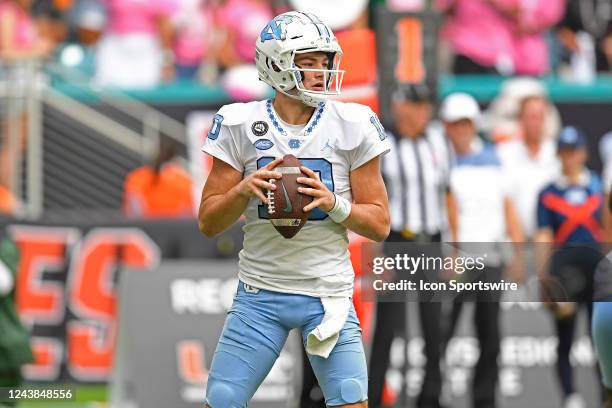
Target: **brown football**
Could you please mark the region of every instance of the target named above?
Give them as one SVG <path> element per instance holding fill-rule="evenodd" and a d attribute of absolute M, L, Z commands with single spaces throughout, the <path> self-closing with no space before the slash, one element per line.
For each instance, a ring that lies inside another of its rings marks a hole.
<path fill-rule="evenodd" d="M 305 224 L 308 218 L 309 213 L 304 212 L 303 208 L 313 201 L 313 197 L 298 192 L 299 183 L 297 182 L 297 178 L 302 176 L 307 177 L 300 169 L 301 163 L 294 155 L 285 155 L 282 162 L 273 170 L 282 173 L 282 178 L 277 180 L 271 178 L 270 182 L 275 183 L 277 187 L 275 191 L 267 190 L 268 205 L 267 206 L 269 218 L 272 224 L 279 233 L 284 237 L 289 239 L 295 236 Z"/>

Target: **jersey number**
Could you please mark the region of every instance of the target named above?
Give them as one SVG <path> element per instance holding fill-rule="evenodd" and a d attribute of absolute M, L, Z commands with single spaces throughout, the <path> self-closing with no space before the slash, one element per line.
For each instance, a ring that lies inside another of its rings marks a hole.
<path fill-rule="evenodd" d="M 330 191 L 334 192 L 334 185 L 332 169 L 332 165 L 328 160 L 317 158 L 318 159 L 311 158 L 307 159 L 301 158 L 300 161 L 304 166 L 318 173 L 319 177 L 324 184 Z M 327 213 L 315 207 L 310 213 L 308 220 L 313 221 L 323 220 L 328 217 Z M 263 157 L 257 160 L 257 169 L 264 167 L 275 159 L 272 157 Z M 269 219 L 267 211 L 267 206 L 259 204 L 258 209 L 259 218 L 264 219 Z"/>
<path fill-rule="evenodd" d="M 221 114 L 216 114 L 213 119 L 213 122 L 209 130 L 208 135 L 208 139 L 212 140 L 216 140 L 218 138 L 221 128 L 221 123 L 223 122 L 224 118 Z"/>

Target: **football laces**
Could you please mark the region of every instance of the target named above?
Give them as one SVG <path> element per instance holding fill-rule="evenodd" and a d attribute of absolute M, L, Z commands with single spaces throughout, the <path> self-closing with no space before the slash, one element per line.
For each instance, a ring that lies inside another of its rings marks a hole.
<path fill-rule="evenodd" d="M 267 190 L 267 199 L 268 203 L 267 206 L 268 210 L 268 214 L 274 214 L 275 212 L 274 194 L 272 190 Z M 274 184 L 275 184 L 275 179 L 269 179 L 269 183 Z"/>

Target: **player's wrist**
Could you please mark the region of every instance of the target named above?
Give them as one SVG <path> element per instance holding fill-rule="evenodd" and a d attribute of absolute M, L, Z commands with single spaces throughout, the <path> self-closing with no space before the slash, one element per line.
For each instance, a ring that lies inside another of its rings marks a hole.
<path fill-rule="evenodd" d="M 254 195 L 245 179 L 240 182 L 240 183 L 236 185 L 235 189 L 235 193 L 241 198 L 245 199 L 249 199 L 254 196 Z"/>
<path fill-rule="evenodd" d="M 351 202 L 348 200 L 334 193 L 335 201 L 334 205 L 327 213 L 332 220 L 337 223 L 341 223 L 346 220 L 349 216 L 351 211 Z"/>
<path fill-rule="evenodd" d="M 329 196 L 326 201 L 327 201 L 325 205 L 320 205 L 318 208 L 327 213 L 333 209 L 336 204 L 336 197 L 335 193 L 331 192 L 329 192 Z"/>

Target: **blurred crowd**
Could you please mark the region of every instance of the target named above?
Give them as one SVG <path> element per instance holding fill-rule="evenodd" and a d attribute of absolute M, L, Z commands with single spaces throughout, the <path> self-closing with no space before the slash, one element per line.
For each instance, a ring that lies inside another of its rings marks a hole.
<path fill-rule="evenodd" d="M 0 0 L 0 61 L 39 57 L 49 57 L 67 66 L 78 68 L 101 84 L 129 88 L 149 88 L 165 81 L 196 80 L 205 83 L 223 83 L 231 89 L 231 83 L 257 74 L 252 67 L 255 41 L 263 26 L 276 14 L 293 8 L 316 13 L 337 32 L 354 29 L 375 29 L 373 11 L 377 6 L 396 11 L 421 11 L 430 3 L 443 15 L 440 43 L 442 70 L 455 73 L 495 73 L 503 75 L 543 75 L 554 73 L 580 81 L 590 81 L 597 72 L 610 72 L 612 64 L 612 2 L 605 0 L 425 0 L 365 0 L 328 2 L 296 0 Z"/>

